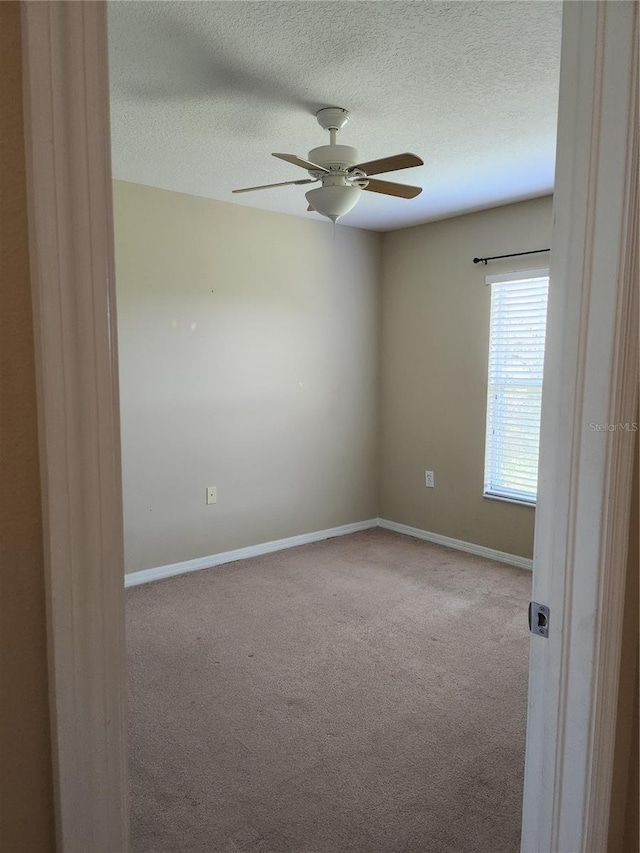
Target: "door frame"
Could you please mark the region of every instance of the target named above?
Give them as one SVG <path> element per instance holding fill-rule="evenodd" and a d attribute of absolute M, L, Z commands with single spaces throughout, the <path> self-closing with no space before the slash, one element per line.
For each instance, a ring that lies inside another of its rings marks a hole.
<path fill-rule="evenodd" d="M 23 52 L 25 143 L 27 159 L 27 186 L 43 516 L 51 729 L 57 850 L 61 853 L 119 853 L 128 849 L 127 768 L 122 503 L 119 402 L 117 359 L 108 79 L 105 2 L 21 2 Z"/>
<path fill-rule="evenodd" d="M 533 599 L 550 607 L 550 638 L 531 637 L 525 778 L 521 848 L 525 852 L 607 850 L 619 676 L 635 432 L 617 427 L 637 420 L 638 390 L 638 11 L 636 3 L 603 1 L 564 3 L 548 330 L 543 389 L 538 500 L 534 547 Z"/>
<path fill-rule="evenodd" d="M 637 299 L 637 247 L 632 240 L 637 204 L 637 130 L 633 134 L 638 82 L 633 83 L 638 34 L 635 3 L 608 1 L 564 3 L 564 10 L 548 351 L 543 406 L 540 481 L 534 561 L 534 598 L 551 606 L 550 639 L 532 638 L 522 843 L 525 853 L 606 849 L 622 620 L 633 443 L 625 431 L 592 432 L 588 423 L 632 421 L 636 412 L 638 375 Z M 22 1 L 27 172 L 45 546 L 50 692 L 57 844 L 63 853 L 119 853 L 128 849 L 127 766 L 122 508 L 111 182 L 106 12 L 104 1 L 35 3 Z"/>

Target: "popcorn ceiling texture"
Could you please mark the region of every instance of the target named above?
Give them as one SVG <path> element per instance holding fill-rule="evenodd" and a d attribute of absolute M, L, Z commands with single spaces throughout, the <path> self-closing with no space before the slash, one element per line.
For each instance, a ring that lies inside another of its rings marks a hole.
<path fill-rule="evenodd" d="M 321 2 L 113 2 L 109 4 L 109 26 L 114 177 L 124 180 L 306 217 L 305 187 L 290 187 L 232 197 L 233 188 L 303 178 L 305 171 L 269 156 L 276 150 L 306 156 L 311 148 L 329 142 L 313 116 L 321 106 L 347 107 L 352 119 L 337 140 L 358 148 L 362 161 L 410 150 L 425 160 L 425 167 L 388 175 L 388 179 L 421 185 L 425 192 L 412 202 L 366 193 L 343 223 L 383 231 L 548 193 L 553 187 L 561 24 L 561 2 Z"/>

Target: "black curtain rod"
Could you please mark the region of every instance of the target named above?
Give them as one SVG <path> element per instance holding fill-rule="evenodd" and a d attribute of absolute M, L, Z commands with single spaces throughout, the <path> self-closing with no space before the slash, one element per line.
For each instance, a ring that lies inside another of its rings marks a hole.
<path fill-rule="evenodd" d="M 532 250 L 533 251 L 515 253 L 489 257 L 481 258 L 477 257 L 472 260 L 474 264 L 482 263 L 486 265 L 488 261 L 506 258 L 515 257 L 533 254 L 541 253 L 550 252 L 550 249 L 546 249 Z"/>

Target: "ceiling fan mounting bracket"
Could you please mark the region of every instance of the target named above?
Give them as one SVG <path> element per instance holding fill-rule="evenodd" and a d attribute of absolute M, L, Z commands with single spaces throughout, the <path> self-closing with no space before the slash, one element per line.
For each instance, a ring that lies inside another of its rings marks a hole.
<path fill-rule="evenodd" d="M 316 114 L 317 121 L 324 130 L 332 130 L 337 131 L 343 128 L 349 120 L 349 111 L 343 108 L 331 107 L 320 109 Z"/>

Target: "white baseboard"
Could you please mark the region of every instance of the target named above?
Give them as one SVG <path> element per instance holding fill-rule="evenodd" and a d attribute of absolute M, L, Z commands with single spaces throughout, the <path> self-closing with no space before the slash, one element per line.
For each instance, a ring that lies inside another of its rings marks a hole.
<path fill-rule="evenodd" d="M 378 519 L 374 518 L 319 531 L 294 536 L 181 562 L 125 574 L 125 587 L 130 587 L 187 573 L 209 568 L 236 561 L 348 534 L 377 527 Z"/>
<path fill-rule="evenodd" d="M 526 558 L 405 525 L 400 523 L 378 518 L 363 521 L 281 539 L 181 562 L 125 574 L 125 587 L 127 588 L 174 576 L 210 568 L 232 562 L 353 533 L 378 527 L 451 548 L 532 571 L 533 560 Z"/>
<path fill-rule="evenodd" d="M 531 571 L 533 567 L 533 560 L 482 546 L 430 532 L 399 523 L 378 518 L 378 526 L 382 528 L 438 544 L 446 547 L 476 555 Z"/>

